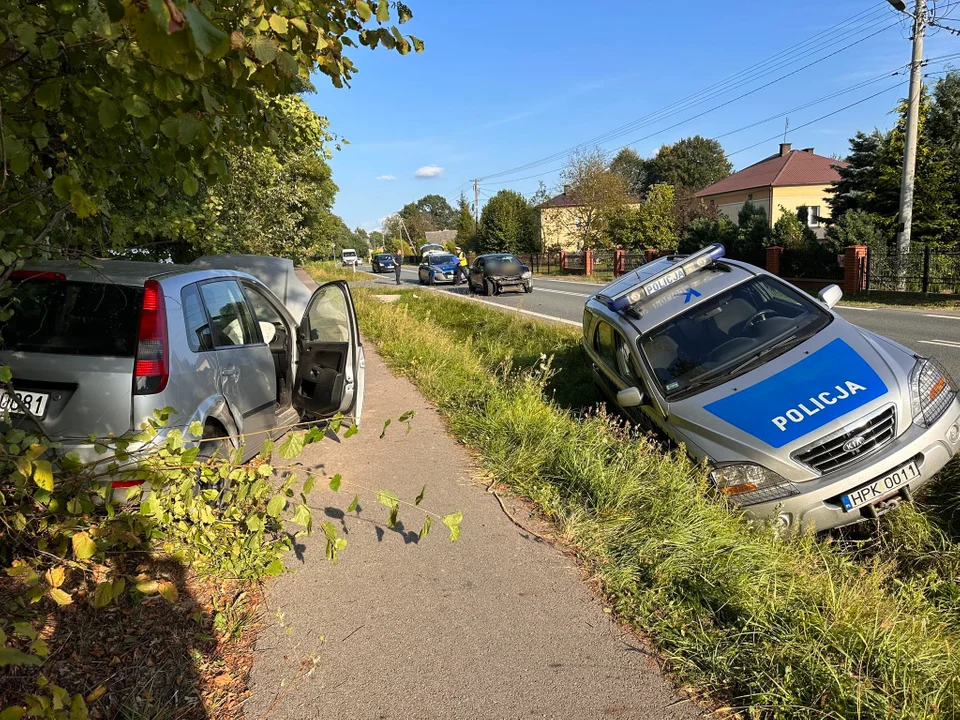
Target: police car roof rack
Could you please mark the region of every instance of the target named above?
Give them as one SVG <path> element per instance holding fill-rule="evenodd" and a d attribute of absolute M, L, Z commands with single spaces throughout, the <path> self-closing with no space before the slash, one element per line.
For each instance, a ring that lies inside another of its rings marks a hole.
<path fill-rule="evenodd" d="M 677 262 L 652 276 L 640 281 L 640 267 L 635 272 L 638 278 L 638 284 L 631 286 L 614 296 L 603 298 L 610 309 L 616 312 L 630 312 L 637 315 L 635 306 L 642 301 L 662 291 L 685 277 L 710 265 L 725 255 L 725 249 L 722 244 L 714 243 L 682 259 L 677 258 Z"/>

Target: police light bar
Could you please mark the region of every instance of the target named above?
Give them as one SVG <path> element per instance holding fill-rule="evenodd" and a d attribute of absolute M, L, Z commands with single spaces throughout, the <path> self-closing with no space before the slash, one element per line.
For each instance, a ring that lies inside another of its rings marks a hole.
<path fill-rule="evenodd" d="M 717 243 L 706 247 L 697 252 L 686 257 L 676 264 L 649 278 L 641 285 L 632 288 L 611 299 L 609 306 L 613 311 L 620 312 L 661 291 L 689 275 L 711 264 L 725 255 L 725 247 L 721 244 Z"/>

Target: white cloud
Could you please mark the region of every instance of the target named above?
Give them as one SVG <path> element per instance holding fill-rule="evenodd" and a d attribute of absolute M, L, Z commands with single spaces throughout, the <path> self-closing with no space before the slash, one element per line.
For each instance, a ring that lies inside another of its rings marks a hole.
<path fill-rule="evenodd" d="M 435 165 L 427 165 L 421 167 L 415 171 L 414 176 L 418 178 L 435 178 L 440 176 L 443 172 L 443 168 Z"/>
<path fill-rule="evenodd" d="M 396 179 L 396 177 L 392 175 L 387 174 L 376 177 L 376 180 L 381 181 L 391 181 Z"/>

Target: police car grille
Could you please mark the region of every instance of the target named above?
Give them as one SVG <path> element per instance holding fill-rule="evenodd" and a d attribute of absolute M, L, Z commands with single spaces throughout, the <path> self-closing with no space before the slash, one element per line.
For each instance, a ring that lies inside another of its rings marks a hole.
<path fill-rule="evenodd" d="M 800 450 L 793 454 L 793 458 L 823 474 L 827 474 L 876 452 L 893 440 L 896 433 L 895 411 L 892 406 L 870 418 L 864 423 L 848 430 Z M 845 450 L 844 445 L 856 437 L 863 437 L 863 442 L 856 448 Z"/>

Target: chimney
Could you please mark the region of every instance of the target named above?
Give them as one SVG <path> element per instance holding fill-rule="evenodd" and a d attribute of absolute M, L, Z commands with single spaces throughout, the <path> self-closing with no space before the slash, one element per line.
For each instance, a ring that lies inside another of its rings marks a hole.
<path fill-rule="evenodd" d="M 568 194 L 570 187 L 570 185 L 566 184 L 564 184 L 563 187 L 563 194 L 566 195 Z"/>
<path fill-rule="evenodd" d="M 792 143 L 781 143 L 780 146 L 780 153 L 779 153 L 781 157 L 785 156 L 791 151 L 792 147 Z"/>
<path fill-rule="evenodd" d="M 810 147 L 811 148 L 805 148 L 801 151 L 803 152 L 811 154 L 814 154 L 814 148 Z"/>

